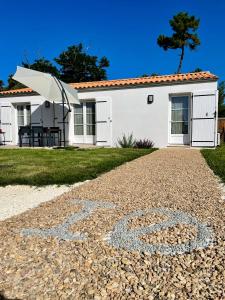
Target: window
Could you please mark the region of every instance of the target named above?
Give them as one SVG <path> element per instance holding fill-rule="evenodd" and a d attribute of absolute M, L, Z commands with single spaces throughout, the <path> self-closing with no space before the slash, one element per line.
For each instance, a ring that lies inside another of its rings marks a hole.
<path fill-rule="evenodd" d="M 74 115 L 74 129 L 75 135 L 82 135 L 84 134 L 83 125 L 83 104 L 79 105 L 80 104 L 75 104 Z"/>
<path fill-rule="evenodd" d="M 95 102 L 86 102 L 79 105 L 76 104 L 74 108 L 74 134 L 76 135 L 91 136 L 95 135 Z"/>
<path fill-rule="evenodd" d="M 188 107 L 188 101 L 189 97 L 187 96 L 177 96 L 171 98 L 171 134 L 188 134 L 188 116 L 189 112 Z"/>
<path fill-rule="evenodd" d="M 87 102 L 86 105 L 86 127 L 87 135 L 95 135 L 95 103 L 93 102 Z"/>
<path fill-rule="evenodd" d="M 18 127 L 26 125 L 24 123 L 24 106 L 22 105 L 18 105 L 17 108 L 17 113 Z"/>
<path fill-rule="evenodd" d="M 17 108 L 17 117 L 18 127 L 23 126 L 30 125 L 31 123 L 31 106 L 29 105 L 18 105 Z"/>
<path fill-rule="evenodd" d="M 31 106 L 30 105 L 26 105 L 26 125 L 30 125 L 31 123 Z"/>

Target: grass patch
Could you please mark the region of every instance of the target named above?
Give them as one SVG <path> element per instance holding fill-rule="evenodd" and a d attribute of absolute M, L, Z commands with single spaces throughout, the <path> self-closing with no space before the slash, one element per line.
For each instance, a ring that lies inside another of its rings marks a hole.
<path fill-rule="evenodd" d="M 114 168 L 124 163 L 150 153 L 157 149 L 142 149 L 100 148 L 94 149 L 77 149 L 73 150 L 69 149 L 52 150 L 36 149 L 0 149 L 0 186 L 20 184 L 42 186 L 40 185 L 59 184 L 71 184 L 82 181 L 95 178 L 101 174 Z"/>
<path fill-rule="evenodd" d="M 213 170 L 215 174 L 219 176 L 224 183 L 225 183 L 225 145 L 221 145 L 223 146 L 218 147 L 215 149 L 205 149 L 201 150 L 202 155 L 203 155 L 211 169 Z"/>

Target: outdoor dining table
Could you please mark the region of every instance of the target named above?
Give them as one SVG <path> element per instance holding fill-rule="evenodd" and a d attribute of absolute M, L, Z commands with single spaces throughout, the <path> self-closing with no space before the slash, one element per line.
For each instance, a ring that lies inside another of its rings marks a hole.
<path fill-rule="evenodd" d="M 47 146 L 54 146 L 56 145 L 61 146 L 61 129 L 58 127 L 49 127 L 51 128 L 47 128 L 46 132 L 46 136 Z"/>
<path fill-rule="evenodd" d="M 39 146 L 37 147 L 42 147 L 47 146 L 45 147 L 61 146 L 61 129 L 58 127 L 54 127 L 32 126 L 21 126 L 19 129 L 19 145 L 21 148 L 24 144 L 25 145 L 32 147 Z"/>

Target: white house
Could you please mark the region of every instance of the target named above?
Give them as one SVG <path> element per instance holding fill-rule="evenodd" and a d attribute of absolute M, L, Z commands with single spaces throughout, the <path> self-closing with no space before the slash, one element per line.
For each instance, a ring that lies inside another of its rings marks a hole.
<path fill-rule="evenodd" d="M 96 82 L 71 83 L 71 86 L 78 90 L 78 94 L 81 104 L 72 106 L 72 112 L 67 115 L 66 138 L 68 144 L 95 144 L 99 146 L 116 146 L 119 138 L 132 133 L 136 139 L 149 139 L 153 141 L 156 147 L 166 147 L 170 145 L 185 144 L 200 147 L 213 147 L 217 145 L 217 118 L 218 102 L 217 77 L 209 72 L 195 72 L 197 73 L 177 74 L 128 79 L 100 81 Z M 46 102 L 42 96 L 36 94 L 28 88 L 0 92 L 0 129 L 5 132 L 6 144 L 18 145 L 18 128 L 25 125 L 49 127 L 62 127 L 62 105 Z"/>

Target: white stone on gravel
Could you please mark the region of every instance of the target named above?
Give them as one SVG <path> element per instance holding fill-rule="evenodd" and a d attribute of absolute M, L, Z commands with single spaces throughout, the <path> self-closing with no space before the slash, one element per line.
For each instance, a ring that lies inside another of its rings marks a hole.
<path fill-rule="evenodd" d="M 22 213 L 29 209 L 36 207 L 41 203 L 52 200 L 52 199 L 81 185 L 87 181 L 79 182 L 72 185 L 63 185 L 59 186 L 55 185 L 50 185 L 41 187 L 22 185 L 9 185 L 5 187 L 0 187 L 0 220 L 4 220 L 15 215 Z"/>

